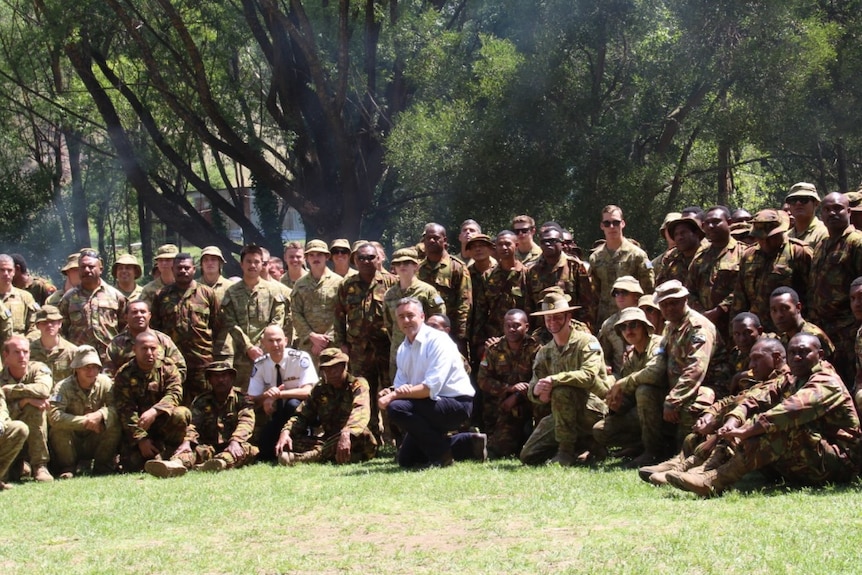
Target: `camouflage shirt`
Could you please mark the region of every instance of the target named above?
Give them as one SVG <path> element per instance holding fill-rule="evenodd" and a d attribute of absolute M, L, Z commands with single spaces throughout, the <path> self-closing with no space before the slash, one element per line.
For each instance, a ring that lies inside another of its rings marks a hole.
<path fill-rule="evenodd" d="M 296 280 L 292 280 L 288 271 L 283 274 L 279 281 L 285 286 L 292 290 L 297 282 L 303 277 L 309 273 L 306 269 L 302 269 L 302 275 Z"/>
<path fill-rule="evenodd" d="M 798 333 L 808 333 L 817 337 L 820 341 L 824 355 L 824 359 L 830 360 L 835 351 L 835 347 L 829 336 L 818 326 L 804 319 L 802 325 L 799 330 L 792 334 L 785 332 L 777 334 L 777 338 L 786 348 L 791 338 Z"/>
<path fill-rule="evenodd" d="M 12 324 L 12 329 L 15 334 L 26 336 L 35 330 L 35 315 L 38 307 L 33 297 L 29 292 L 13 287 L 6 294 L 0 294 L 0 300 L 11 314 Z"/>
<path fill-rule="evenodd" d="M 7 401 L 11 404 L 11 413 L 16 413 L 17 400 L 24 399 L 48 399 L 54 383 L 50 368 L 41 362 L 29 361 L 24 377 L 17 381 L 9 372 L 8 367 L 4 367 L 0 373 L 0 385 Z"/>
<path fill-rule="evenodd" d="M 14 334 L 13 329 L 12 313 L 6 305 L 0 300 L 0 336 L 4 342 Z M 1 362 L 0 366 L 2 366 Z"/>
<path fill-rule="evenodd" d="M 301 433 L 318 426 L 322 428 L 324 438 L 339 434 L 344 430 L 357 437 L 368 427 L 371 414 L 370 395 L 368 382 L 364 378 L 351 376 L 348 372 L 346 384 L 343 388 L 339 389 L 323 380 L 313 387 L 309 396 L 298 408 L 296 412 L 284 426 L 283 431 Z"/>
<path fill-rule="evenodd" d="M 829 236 L 828 230 L 821 220 L 815 216 L 807 228 L 801 232 L 797 232 L 794 226 L 788 232 L 788 237 L 807 243 L 813 250 L 820 242 Z"/>
<path fill-rule="evenodd" d="M 152 309 L 154 298 L 166 285 L 160 277 L 159 277 L 144 285 L 139 294 L 138 300 L 147 302 Z"/>
<path fill-rule="evenodd" d="M 99 374 L 90 390 L 85 390 L 80 387 L 74 374 L 58 382 L 51 395 L 49 421 L 52 428 L 74 430 L 83 430 L 84 416 L 99 410 L 106 425 L 117 420 L 117 414 L 113 394 L 113 381 L 107 374 Z"/>
<path fill-rule="evenodd" d="M 53 380 L 58 382 L 72 375 L 74 371 L 70 366 L 78 346 L 76 346 L 61 336 L 60 337 L 59 343 L 50 350 L 45 350 L 40 338 L 30 339 L 30 357 L 32 361 L 38 361 L 48 365 L 52 372 Z"/>
<path fill-rule="evenodd" d="M 613 285 L 618 277 L 629 275 L 635 277 L 646 295 L 653 292 L 655 279 L 652 264 L 645 251 L 637 246 L 626 238 L 622 238 L 622 243 L 618 250 L 610 251 L 605 244 L 595 249 L 589 256 L 589 272 L 591 280 L 593 293 L 593 299 L 596 303 L 597 314 L 593 321 L 595 326 L 601 326 L 605 319 L 617 312 L 617 306 L 611 294 Z"/>
<path fill-rule="evenodd" d="M 667 384 L 666 362 L 661 345 L 662 339 L 658 334 L 649 335 L 649 340 L 645 349 L 642 353 L 632 346 L 628 346 L 623 358 L 623 365 L 620 373 L 622 377 L 617 382 L 624 394 L 633 395 L 639 385 L 651 385 L 664 388 Z"/>
<path fill-rule="evenodd" d="M 417 275 L 418 279 L 434 287 L 442 298 L 449 315 L 452 327 L 452 336 L 458 340 L 465 341 L 467 337 L 468 321 L 472 306 L 472 286 L 470 274 L 463 263 L 453 258 L 444 252 L 440 262 L 433 262 L 427 259 L 423 260 L 418 269 Z"/>
<path fill-rule="evenodd" d="M 487 280 L 494 268 L 494 265 L 483 272 L 476 269 L 475 262 L 467 266 L 471 277 L 471 281 L 473 292 L 473 304 L 469 320 L 469 340 L 471 344 L 471 354 L 479 350 L 484 344 L 485 339 L 487 339 L 486 331 L 487 319 L 487 305 L 484 303 L 486 299 L 485 293 L 487 288 Z"/>
<path fill-rule="evenodd" d="M 201 279 L 200 282 L 208 287 L 212 288 L 216 296 L 218 302 L 221 304 L 227 289 L 227 288 L 235 283 L 222 276 L 218 276 L 214 283 L 209 283 Z"/>
<path fill-rule="evenodd" d="M 213 349 L 220 307 L 214 291 L 210 288 L 193 280 L 188 289 L 182 291 L 176 283 L 166 287 L 154 298 L 152 313 L 151 326 L 165 333 L 176 344 L 189 368 L 204 368 L 213 361 L 214 354 Z"/>
<path fill-rule="evenodd" d="M 58 290 L 49 280 L 39 277 L 30 276 L 26 285 L 22 289 L 26 291 L 31 295 L 38 306 L 43 306 L 48 298 Z"/>
<path fill-rule="evenodd" d="M 204 392 L 194 400 L 191 410 L 192 415 L 191 424 L 187 427 L 185 439 L 192 445 L 211 445 L 218 449 L 234 440 L 240 443 L 245 443 L 250 441 L 255 425 L 255 416 L 254 409 L 248 405 L 246 397 L 240 392 L 233 388 L 224 403 L 219 404 L 211 391 Z"/>
<path fill-rule="evenodd" d="M 655 280 L 657 286 L 667 281 L 677 279 L 684 285 L 688 285 L 689 279 L 689 267 L 694 258 L 694 253 L 691 257 L 687 257 L 675 247 L 667 251 L 663 257 L 661 264 L 659 273 L 657 273 Z"/>
<path fill-rule="evenodd" d="M 482 294 L 474 303 L 474 313 L 481 316 L 484 320 L 484 337 L 502 337 L 504 333 L 504 316 L 510 309 L 518 309 L 525 310 L 528 292 L 527 281 L 527 269 L 520 261 L 516 260 L 514 265 L 510 270 L 506 270 L 499 264 L 493 268 L 487 276 Z"/>
<path fill-rule="evenodd" d="M 284 325 L 288 303 L 280 289 L 271 282 L 260 280 L 254 288 L 249 288 L 244 281 L 239 281 L 228 287 L 220 308 L 220 333 L 216 341 L 227 346 L 224 355 L 245 355 L 247 350 L 260 342 L 265 328 L 270 325 Z M 291 339 L 291 333 L 285 330 L 287 337 Z"/>
<path fill-rule="evenodd" d="M 541 246 L 531 242 L 531 247 L 528 252 L 522 253 L 517 247 L 515 250 L 515 258 L 527 267 L 531 267 L 539 258 L 542 254 Z"/>
<path fill-rule="evenodd" d="M 139 300 L 144 287 L 136 284 L 134 289 L 130 291 L 123 290 L 118 284 L 114 286 L 120 293 L 124 295 L 129 302 Z"/>
<path fill-rule="evenodd" d="M 103 368 L 114 375 L 127 363 L 135 358 L 134 349 L 135 337 L 127 328 L 113 339 L 106 352 L 107 358 Z M 187 373 L 187 365 L 185 359 L 171 338 L 163 332 L 150 328 L 148 332 L 156 335 L 160 348 L 160 359 L 169 358 L 175 365 L 181 376 L 181 381 L 184 381 Z"/>
<path fill-rule="evenodd" d="M 335 306 L 334 345 L 340 347 L 347 344 L 352 350 L 369 347 L 389 347 L 389 333 L 384 323 L 385 308 L 385 296 L 388 289 L 397 284 L 397 278 L 390 274 L 377 271 L 370 283 L 365 283 L 358 274 L 345 278 L 339 287 Z"/>
<path fill-rule="evenodd" d="M 93 292 L 87 292 L 81 286 L 69 290 L 63 297 L 58 305 L 63 321 L 62 333 L 68 340 L 77 345 L 90 344 L 99 352 L 101 358 L 105 361 L 107 347 L 124 326 L 125 311 L 127 300 L 120 292 L 102 280 Z"/>
<path fill-rule="evenodd" d="M 535 357 L 529 391 L 530 400 L 537 401 L 533 391 L 539 379 L 549 377 L 553 387 L 562 386 L 569 386 L 583 389 L 600 398 L 604 398 L 609 387 L 605 375 L 605 364 L 600 344 L 594 336 L 577 330 L 572 329 L 567 343 L 560 347 L 553 341 L 541 347 Z"/>
<path fill-rule="evenodd" d="M 828 333 L 835 334 L 853 327 L 855 323 L 853 315 L 848 312 L 850 308 L 849 290 L 851 282 L 862 274 L 862 233 L 850 225 L 837 238 L 828 237 L 821 241 L 814 250 L 808 283 L 809 289 L 807 302 L 808 318 Z"/>
<path fill-rule="evenodd" d="M 519 350 L 512 350 L 505 338 L 500 340 L 489 348 L 481 362 L 478 377 L 478 384 L 481 390 L 492 397 L 504 397 L 508 387 L 522 382 L 530 382 L 533 375 L 533 362 L 540 346 L 539 342 L 529 335 L 522 342 Z"/>
<path fill-rule="evenodd" d="M 715 345 L 716 332 L 713 323 L 697 312 L 689 308 L 679 324 L 667 323 L 663 332 L 661 346 L 666 357 L 668 378 L 670 390 L 665 400 L 665 406 L 678 412 L 692 405 L 697 399 L 699 390 L 706 376 Z"/>
<path fill-rule="evenodd" d="M 334 339 L 335 308 L 338 297 L 338 291 L 342 281 L 342 277 L 326 268 L 320 279 L 315 279 L 311 273 L 305 275 L 295 283 L 291 297 L 291 311 L 293 323 L 298 342 L 297 349 L 311 353 L 312 344 L 309 338 L 311 333 L 322 334 Z"/>
<path fill-rule="evenodd" d="M 614 325 L 619 319 L 621 311 L 618 311 L 606 318 L 599 329 L 596 336 L 602 347 L 605 360 L 612 370 L 613 374 L 620 375 L 627 346 L 626 342 L 618 332 L 614 329 Z"/>
<path fill-rule="evenodd" d="M 168 415 L 182 403 L 182 378 L 175 364 L 169 359 L 158 359 L 151 371 L 144 371 L 135 360 L 125 364 L 116 374 L 114 389 L 115 402 L 124 437 L 128 443 L 135 444 L 148 437 L 147 431 L 138 426 L 139 416 L 151 408 Z"/>
<path fill-rule="evenodd" d="M 689 267 L 689 280 L 687 286 L 690 292 L 689 303 L 697 311 L 703 313 L 717 307 L 721 309 L 726 313 L 730 308 L 732 303 L 732 296 L 739 270 L 739 263 L 745 247 L 731 236 L 726 246 L 721 247 L 710 244 L 696 253 Z"/>
<path fill-rule="evenodd" d="M 583 262 L 561 253 L 559 260 L 553 266 L 542 255 L 527 272 L 528 297 L 525 303 L 527 313 L 541 309 L 541 303 L 543 298 L 542 291 L 548 287 L 557 286 L 571 297 L 571 305 L 582 307 L 574 312 L 575 319 L 587 323 L 592 321 L 593 297 L 588 268 Z"/>

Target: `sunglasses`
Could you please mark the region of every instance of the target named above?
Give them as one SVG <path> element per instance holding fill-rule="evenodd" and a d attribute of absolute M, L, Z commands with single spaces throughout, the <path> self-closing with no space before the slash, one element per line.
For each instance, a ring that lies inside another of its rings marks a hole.
<path fill-rule="evenodd" d="M 813 198 L 806 196 L 797 196 L 786 199 L 788 204 L 806 204 L 812 202 Z"/>
<path fill-rule="evenodd" d="M 620 324 L 620 326 L 622 330 L 631 331 L 635 330 L 642 323 L 636 320 L 632 321 L 626 322 L 622 324 Z"/>
<path fill-rule="evenodd" d="M 602 226 L 607 228 L 614 227 L 620 227 L 622 223 L 622 220 L 604 220 L 601 222 Z"/>
<path fill-rule="evenodd" d="M 99 253 L 93 250 L 81 250 L 79 253 L 79 257 L 88 257 L 93 258 L 100 259 L 100 257 Z"/>
<path fill-rule="evenodd" d="M 529 227 L 527 228 L 517 228 L 513 231 L 518 235 L 521 235 L 529 233 L 533 229 Z"/>
<path fill-rule="evenodd" d="M 377 256 L 375 255 L 360 255 L 356 257 L 358 261 L 367 262 L 372 262 L 376 260 Z"/>
<path fill-rule="evenodd" d="M 626 290 L 617 289 L 612 291 L 612 297 L 624 296 L 629 294 L 632 293 Z"/>
<path fill-rule="evenodd" d="M 546 238 L 541 240 L 541 243 L 545 245 L 553 245 L 558 243 L 562 243 L 562 240 L 558 238 Z"/>
<path fill-rule="evenodd" d="M 330 251 L 332 255 L 349 255 L 350 251 L 346 249 L 334 249 Z"/>

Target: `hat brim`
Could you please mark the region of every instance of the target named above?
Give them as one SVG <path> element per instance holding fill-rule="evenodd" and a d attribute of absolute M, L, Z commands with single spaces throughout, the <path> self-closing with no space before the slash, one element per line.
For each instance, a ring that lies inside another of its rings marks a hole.
<path fill-rule="evenodd" d="M 530 316 L 541 316 L 557 314 L 562 313 L 569 311 L 573 311 L 581 308 L 581 306 L 569 306 L 565 308 L 543 310 L 531 313 Z"/>
<path fill-rule="evenodd" d="M 682 218 L 682 219 L 671 221 L 667 226 L 667 231 L 673 236 L 676 228 L 680 225 L 686 225 L 696 233 L 701 239 L 705 237 L 705 233 L 698 223 L 693 218 Z"/>

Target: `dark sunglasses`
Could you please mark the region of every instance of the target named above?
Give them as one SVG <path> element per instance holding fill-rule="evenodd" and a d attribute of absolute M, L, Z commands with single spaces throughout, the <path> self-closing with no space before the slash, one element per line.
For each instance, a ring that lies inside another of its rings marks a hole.
<path fill-rule="evenodd" d="M 813 198 L 806 196 L 797 196 L 786 199 L 788 204 L 806 204 L 812 202 Z"/>
<path fill-rule="evenodd" d="M 545 245 L 553 245 L 558 243 L 562 243 L 562 240 L 558 238 L 546 238 L 541 240 L 541 243 Z"/>
<path fill-rule="evenodd" d="M 602 226 L 607 228 L 610 227 L 620 227 L 622 223 L 622 220 L 603 220 L 602 222 Z"/>
<path fill-rule="evenodd" d="M 632 293 L 626 290 L 617 289 L 612 291 L 612 297 L 623 296 Z"/>
<path fill-rule="evenodd" d="M 513 231 L 518 235 L 521 235 L 529 233 L 533 229 L 528 227 L 529 228 L 517 228 Z"/>
<path fill-rule="evenodd" d="M 336 248 L 338 249 L 332 249 L 331 252 L 332 255 L 349 255 L 350 251 L 346 249 Z"/>
<path fill-rule="evenodd" d="M 621 329 L 624 330 L 635 330 L 642 323 L 636 320 L 632 321 L 626 322 L 622 324 L 620 324 Z"/>
<path fill-rule="evenodd" d="M 355 258 L 359 261 L 368 262 L 373 262 L 378 257 L 375 255 L 360 255 Z"/>

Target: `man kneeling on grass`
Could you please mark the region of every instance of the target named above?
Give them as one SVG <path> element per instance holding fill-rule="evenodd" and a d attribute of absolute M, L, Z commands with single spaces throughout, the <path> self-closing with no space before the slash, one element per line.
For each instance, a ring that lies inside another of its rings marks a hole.
<path fill-rule="evenodd" d="M 259 451 L 257 447 L 249 443 L 255 424 L 254 408 L 247 404 L 245 396 L 234 387 L 237 371 L 227 362 L 221 361 L 210 364 L 205 371 L 206 381 L 211 390 L 200 394 L 192 404 L 191 424 L 187 427 L 185 438 L 168 461 L 154 460 L 146 463 L 146 472 L 159 477 L 171 477 L 183 475 L 188 469 L 216 472 L 253 463 Z"/>
<path fill-rule="evenodd" d="M 284 426 L 275 447 L 276 455 L 281 465 L 293 465 L 297 463 L 334 461 L 340 464 L 370 460 L 376 455 L 377 443 L 368 427 L 371 413 L 369 386 L 366 379 L 352 376 L 347 370 L 348 355 L 337 348 L 327 348 L 322 351 L 319 357 L 323 379 L 313 387 L 308 398 L 304 400 Z M 309 432 L 322 427 L 322 433 L 310 437 Z"/>

